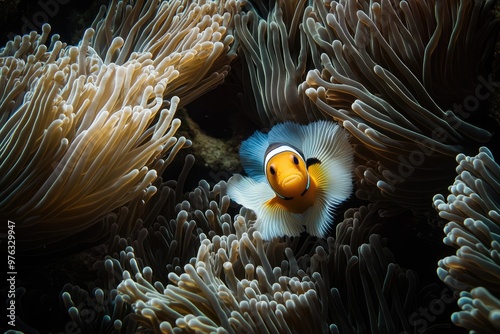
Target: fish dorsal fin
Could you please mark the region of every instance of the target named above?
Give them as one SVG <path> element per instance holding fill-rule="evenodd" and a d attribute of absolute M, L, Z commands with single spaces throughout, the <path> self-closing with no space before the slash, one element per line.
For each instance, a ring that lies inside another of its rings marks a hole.
<path fill-rule="evenodd" d="M 322 162 L 319 159 L 315 158 L 308 158 L 306 161 L 306 165 L 308 169 L 311 165 L 317 164 L 319 164 Z"/>
<path fill-rule="evenodd" d="M 269 143 L 282 143 L 296 148 L 303 153 L 302 147 L 304 136 L 303 126 L 295 123 L 289 122 L 278 124 L 273 127 L 268 134 L 269 138 L 268 139 Z"/>
<path fill-rule="evenodd" d="M 347 139 L 347 133 L 342 127 L 331 121 L 317 121 L 302 127 L 304 139 L 300 147 L 306 159 L 314 158 L 317 159 L 323 163 L 328 160 L 333 161 L 339 159 L 350 164 L 353 158 L 353 150 Z"/>
<path fill-rule="evenodd" d="M 242 142 L 240 149 L 240 160 L 243 167 L 246 173 L 251 177 L 258 182 L 265 182 L 264 167 L 264 159 L 265 153 L 268 147 L 268 135 L 258 131 L 256 131 L 253 135 L 246 140 Z"/>

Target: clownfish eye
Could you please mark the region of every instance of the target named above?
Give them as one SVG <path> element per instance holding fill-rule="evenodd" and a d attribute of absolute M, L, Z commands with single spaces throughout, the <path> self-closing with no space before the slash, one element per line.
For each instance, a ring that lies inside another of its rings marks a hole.
<path fill-rule="evenodd" d="M 293 161 L 293 162 L 295 165 L 299 165 L 299 161 L 297 157 L 294 155 L 292 155 Z"/>
<path fill-rule="evenodd" d="M 275 175 L 276 173 L 274 166 L 270 166 L 269 170 L 272 175 Z"/>

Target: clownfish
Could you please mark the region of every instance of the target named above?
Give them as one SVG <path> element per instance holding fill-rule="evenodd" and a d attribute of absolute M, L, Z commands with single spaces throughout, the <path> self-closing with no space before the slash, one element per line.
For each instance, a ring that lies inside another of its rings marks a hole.
<path fill-rule="evenodd" d="M 335 123 L 328 121 L 319 121 L 305 125 L 288 122 L 276 125 L 266 134 L 258 131 L 242 143 L 240 149 L 241 164 L 248 176 L 234 175 L 228 180 L 227 193 L 231 199 L 256 213 L 257 218 L 254 226 L 262 235 L 265 240 L 283 236 L 298 236 L 305 230 L 313 236 L 322 237 L 326 235 L 333 220 L 333 209 L 349 197 L 353 189 L 352 173 L 354 152 L 348 140 L 347 132 Z"/>

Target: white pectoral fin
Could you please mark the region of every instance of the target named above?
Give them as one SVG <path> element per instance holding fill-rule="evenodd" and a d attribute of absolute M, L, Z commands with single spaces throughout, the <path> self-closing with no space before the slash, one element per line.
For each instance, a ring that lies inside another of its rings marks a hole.
<path fill-rule="evenodd" d="M 269 240 L 276 237 L 289 236 L 299 236 L 304 230 L 303 223 L 301 220 L 299 215 L 292 213 L 280 206 L 264 205 L 260 208 L 260 212 L 257 215 L 257 219 L 255 227 L 262 235 L 264 240 Z"/>
<path fill-rule="evenodd" d="M 235 173 L 228 181 L 227 186 L 227 193 L 230 198 L 239 204 L 258 213 L 258 208 L 264 203 L 273 198 L 275 194 L 268 184 L 263 182 L 257 182 L 253 179 L 249 177 L 245 177 Z"/>
<path fill-rule="evenodd" d="M 315 158 L 323 163 L 325 162 L 336 161 L 337 165 L 343 166 L 351 170 L 353 161 L 354 153 L 353 149 L 348 140 L 348 132 L 340 126 L 333 122 L 329 121 L 318 121 L 303 127 L 304 135 L 304 139 L 302 149 L 306 158 Z"/>
<path fill-rule="evenodd" d="M 338 202 L 334 203 L 329 202 L 322 199 L 318 199 L 316 203 L 305 212 L 302 214 L 304 223 L 306 226 L 307 232 L 311 235 L 322 238 L 326 236 L 333 225 L 334 221 L 333 209 L 332 206 L 338 205 Z"/>
<path fill-rule="evenodd" d="M 329 226 L 333 221 L 333 210 L 344 201 L 351 196 L 353 189 L 353 166 L 354 152 L 348 140 L 348 133 L 340 126 L 333 122 L 327 121 L 319 121 L 309 124 L 305 129 L 303 150 L 306 157 L 312 157 L 317 158 L 320 162 L 319 164 L 310 166 L 309 170 L 310 174 L 315 180 L 318 186 L 317 199 L 315 206 L 310 208 L 307 227 L 309 233 L 318 236 L 323 236 L 328 232 Z"/>
<path fill-rule="evenodd" d="M 286 122 L 279 124 L 275 125 L 270 131 L 268 135 L 269 137 L 268 139 L 269 143 L 281 143 L 289 145 L 293 147 L 300 148 L 304 139 L 303 136 L 304 135 L 303 126 L 296 123 L 290 122 Z"/>
<path fill-rule="evenodd" d="M 318 188 L 322 190 L 326 201 L 339 204 L 351 195 L 353 187 L 353 169 L 354 151 L 348 140 L 348 133 L 342 127 L 331 121 L 317 121 L 302 128 L 304 132 L 303 136 L 304 138 L 302 149 L 306 158 L 314 158 L 320 161 L 319 167 L 309 171 L 317 182 Z"/>
<path fill-rule="evenodd" d="M 298 236 L 304 229 L 298 215 L 292 213 L 277 205 L 268 204 L 270 200 L 275 197 L 275 193 L 267 183 L 261 182 L 257 182 L 251 178 L 237 174 L 228 179 L 227 190 L 227 194 L 231 199 L 245 207 L 254 211 L 258 215 L 254 228 L 260 232 L 265 240 L 269 240 L 276 237 L 286 236 Z"/>
<path fill-rule="evenodd" d="M 351 171 L 343 166 L 337 166 L 337 169 L 331 170 L 328 168 L 329 162 L 311 166 L 310 169 L 311 175 L 314 177 L 318 184 L 315 203 L 303 214 L 306 227 L 309 234 L 319 237 L 325 237 L 334 224 L 334 210 L 351 195 L 353 186 L 352 181 Z"/>
<path fill-rule="evenodd" d="M 265 179 L 263 161 L 266 150 L 269 144 L 268 141 L 268 135 L 258 131 L 256 131 L 253 135 L 246 140 L 242 142 L 240 149 L 240 153 L 241 163 L 244 169 L 249 176 L 258 182 L 263 182 Z"/>

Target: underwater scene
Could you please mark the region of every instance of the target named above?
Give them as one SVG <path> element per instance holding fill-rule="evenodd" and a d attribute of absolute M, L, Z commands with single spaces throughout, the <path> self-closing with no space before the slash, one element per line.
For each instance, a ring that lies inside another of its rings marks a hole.
<path fill-rule="evenodd" d="M 500 0 L 99 0 L 84 2 L 73 0 L 0 0 L 0 227 L 1 267 L 6 279 L 0 286 L 3 308 L 0 330 L 5 333 L 422 333 L 500 333 Z"/>

